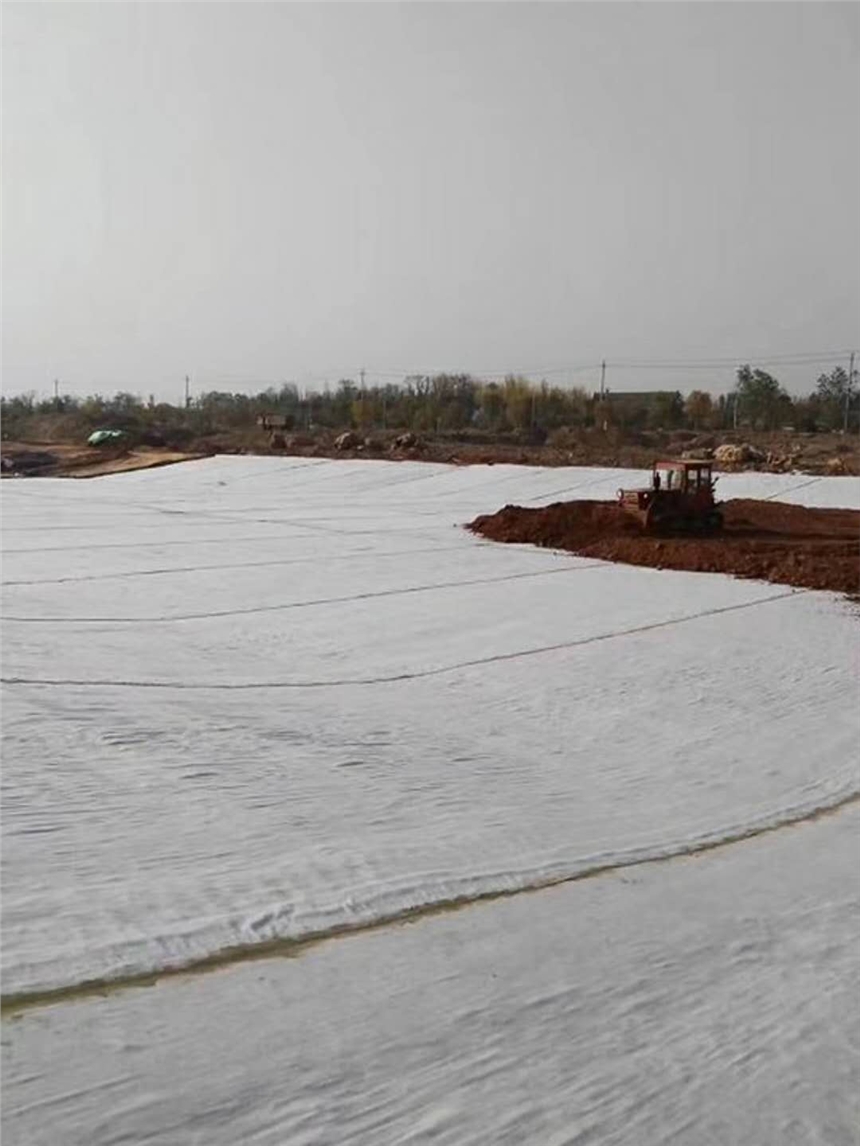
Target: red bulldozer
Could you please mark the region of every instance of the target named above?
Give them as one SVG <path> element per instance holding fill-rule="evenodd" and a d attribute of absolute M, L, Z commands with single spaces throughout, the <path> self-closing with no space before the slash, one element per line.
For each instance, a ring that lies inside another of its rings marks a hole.
<path fill-rule="evenodd" d="M 714 480 L 711 461 L 696 459 L 675 459 L 654 462 L 650 487 L 642 489 L 618 489 L 618 504 L 625 512 L 639 521 L 646 532 L 673 531 L 702 533 L 720 531 L 723 526 L 723 516 L 714 498 Z"/>

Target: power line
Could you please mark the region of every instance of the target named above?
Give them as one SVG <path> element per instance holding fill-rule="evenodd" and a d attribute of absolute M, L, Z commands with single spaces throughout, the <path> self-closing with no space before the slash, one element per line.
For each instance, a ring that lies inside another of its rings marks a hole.
<path fill-rule="evenodd" d="M 610 360 L 607 365 L 616 370 L 660 370 L 665 371 L 678 370 L 689 371 L 734 369 L 742 365 L 763 366 L 812 366 L 844 361 L 846 355 L 832 355 L 808 360 L 783 360 L 746 358 L 733 360 L 721 363 L 670 363 L 648 362 L 619 362 Z"/>
<path fill-rule="evenodd" d="M 377 370 L 368 368 L 367 373 L 376 377 L 431 377 L 442 374 L 451 376 L 468 375 L 482 378 L 497 377 L 501 378 L 518 375 L 543 375 L 580 373 L 600 369 L 600 361 L 590 363 L 544 367 L 511 367 L 488 369 L 469 368 L 445 369 L 436 368 L 430 369 Z"/>
<path fill-rule="evenodd" d="M 719 370 L 723 368 L 735 369 L 744 364 L 764 366 L 814 366 L 843 361 L 852 351 L 844 349 L 834 350 L 797 352 L 793 354 L 762 354 L 725 357 L 674 359 L 663 358 L 621 359 L 605 359 L 605 368 L 627 370 Z M 467 374 L 479 379 L 504 379 L 511 376 L 536 376 L 545 377 L 582 374 L 604 370 L 604 362 L 595 362 L 537 367 L 511 367 L 499 369 L 427 369 L 405 368 L 400 370 L 367 368 L 367 375 L 379 379 L 391 378 L 430 377 L 446 374 L 451 375 Z M 310 380 L 315 375 L 302 375 Z M 348 372 L 340 372 L 341 377 Z M 339 372 L 331 372 L 330 376 Z"/>
<path fill-rule="evenodd" d="M 789 354 L 759 354 L 746 355 L 679 358 L 664 358 L 606 359 L 607 364 L 614 368 L 701 369 L 725 366 L 735 367 L 743 364 L 766 363 L 788 365 L 808 365 L 845 359 L 851 354 L 850 349 L 831 349 L 820 351 L 800 351 Z M 376 377 L 424 377 L 445 373 L 454 375 L 465 373 L 483 377 L 503 377 L 511 375 L 546 375 L 584 372 L 601 369 L 602 361 L 535 367 L 510 367 L 487 369 L 471 368 L 467 370 L 459 369 L 376 369 L 368 368 L 367 373 Z M 309 378 L 315 375 L 303 375 Z"/>
<path fill-rule="evenodd" d="M 729 357 L 674 359 L 654 359 L 612 360 L 612 366 L 618 368 L 701 368 L 721 366 L 733 366 L 756 362 L 789 365 L 806 365 L 835 360 L 844 360 L 852 351 L 845 349 L 835 349 L 826 351 L 802 352 L 791 354 L 771 354 L 741 355 Z"/>
<path fill-rule="evenodd" d="M 292 378 L 264 379 L 219 373 L 195 376 L 197 392 L 224 386 L 244 390 L 254 387 L 264 389 L 306 385 L 315 382 L 353 381 L 360 377 L 370 379 L 403 381 L 409 378 L 437 376 L 441 374 L 470 376 L 476 381 L 503 381 L 510 376 L 522 376 L 529 379 L 594 374 L 595 385 L 603 371 L 712 371 L 717 375 L 728 369 L 733 371 L 743 364 L 762 367 L 812 367 L 845 362 L 853 352 L 849 348 L 786 353 L 684 358 L 624 358 L 537 367 L 510 367 L 499 369 L 417 369 L 375 368 L 355 366 L 323 371 L 302 372 Z M 190 405 L 190 377 L 185 378 L 185 402 Z M 54 382 L 55 398 L 60 385 Z"/>

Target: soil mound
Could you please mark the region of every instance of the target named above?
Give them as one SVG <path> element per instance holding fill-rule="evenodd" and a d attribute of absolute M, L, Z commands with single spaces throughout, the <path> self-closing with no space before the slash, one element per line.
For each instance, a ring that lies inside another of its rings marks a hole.
<path fill-rule="evenodd" d="M 513 543 L 529 543 L 610 561 L 698 572 L 718 572 L 801 587 L 838 591 L 854 595 L 860 593 L 860 511 L 837 509 L 810 509 L 795 505 L 738 498 L 721 504 L 725 525 L 723 532 L 703 537 L 680 534 L 644 535 L 639 525 L 613 502 L 578 501 L 562 502 L 535 509 L 508 505 L 494 514 L 479 516 L 466 527 L 491 540 Z"/>

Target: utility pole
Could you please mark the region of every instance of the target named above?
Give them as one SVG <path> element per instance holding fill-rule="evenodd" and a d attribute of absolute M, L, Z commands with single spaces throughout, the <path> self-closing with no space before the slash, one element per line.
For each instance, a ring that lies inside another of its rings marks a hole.
<path fill-rule="evenodd" d="M 190 378 L 188 374 L 186 374 L 185 379 L 185 407 L 186 409 L 190 407 Z"/>
<path fill-rule="evenodd" d="M 53 384 L 54 388 L 54 399 L 56 405 L 59 401 L 59 380 L 55 379 Z"/>
<path fill-rule="evenodd" d="M 605 400 L 605 386 L 606 360 L 601 361 L 601 374 L 599 400 L 601 426 L 604 433 L 608 431 L 608 421 Z"/>
<path fill-rule="evenodd" d="M 366 372 L 364 368 L 361 368 L 360 372 L 361 388 L 361 394 L 362 398 L 364 397 L 365 383 L 365 374 Z"/>
<path fill-rule="evenodd" d="M 850 404 L 852 396 L 854 377 L 854 371 L 855 353 L 853 350 L 850 355 L 850 361 L 846 387 L 845 398 L 843 428 L 843 432 L 847 433 L 849 427 L 850 413 Z"/>

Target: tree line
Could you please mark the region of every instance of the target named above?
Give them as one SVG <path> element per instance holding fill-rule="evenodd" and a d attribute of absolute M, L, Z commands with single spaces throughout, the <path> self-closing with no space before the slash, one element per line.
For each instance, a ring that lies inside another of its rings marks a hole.
<path fill-rule="evenodd" d="M 33 394 L 0 398 L 3 438 L 25 440 L 45 438 L 76 440 L 99 428 L 121 428 L 145 441 L 179 444 L 197 437 L 253 427 L 261 414 L 281 414 L 289 427 L 299 431 L 355 429 L 367 433 L 387 429 L 429 434 L 480 432 L 491 436 L 525 432 L 540 437 L 563 427 L 617 426 L 627 430 L 686 429 L 705 432 L 747 428 L 767 430 L 789 427 L 803 432 L 858 430 L 858 391 L 855 379 L 842 366 L 820 376 L 811 394 L 791 397 L 772 374 L 745 364 L 738 369 L 734 390 L 716 397 L 703 390 L 592 394 L 581 388 L 564 388 L 511 375 L 502 382 L 486 382 L 463 373 L 408 377 L 398 384 L 363 386 L 344 378 L 333 388 L 304 394 L 293 384 L 271 387 L 254 394 L 208 391 L 179 406 L 119 391 L 113 398 L 63 396 L 38 401 Z"/>

